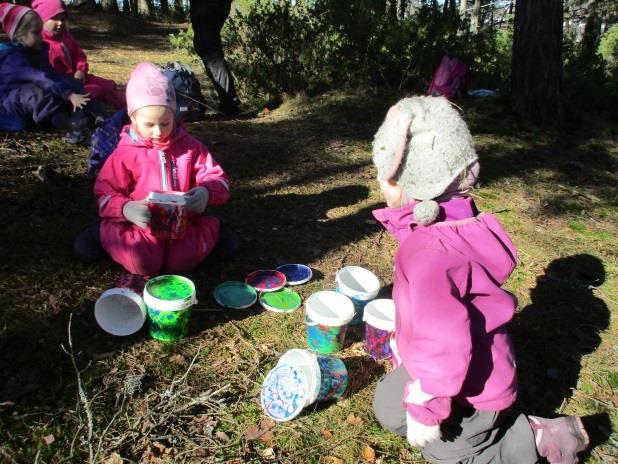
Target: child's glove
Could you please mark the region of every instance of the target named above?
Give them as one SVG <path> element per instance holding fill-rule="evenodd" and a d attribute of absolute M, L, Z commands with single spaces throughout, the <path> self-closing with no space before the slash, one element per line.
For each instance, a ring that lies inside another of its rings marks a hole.
<path fill-rule="evenodd" d="M 150 211 L 148 207 L 148 200 L 144 199 L 139 201 L 128 201 L 123 207 L 122 211 L 125 218 L 136 225 L 140 227 L 145 229 L 150 221 L 151 217 Z"/>
<path fill-rule="evenodd" d="M 430 442 L 440 438 L 440 425 L 433 425 L 429 426 L 421 423 L 412 418 L 410 414 L 406 411 L 407 439 L 412 446 L 418 447 L 422 447 Z"/>
<path fill-rule="evenodd" d="M 199 214 L 203 213 L 207 205 L 209 198 L 209 193 L 207 189 L 203 186 L 199 186 L 192 189 L 185 193 L 184 195 L 186 202 L 185 206 L 188 211 Z"/>

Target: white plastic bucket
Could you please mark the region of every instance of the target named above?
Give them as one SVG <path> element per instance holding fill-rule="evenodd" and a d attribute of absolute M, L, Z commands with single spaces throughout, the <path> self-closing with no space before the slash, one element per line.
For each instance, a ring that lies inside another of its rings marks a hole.
<path fill-rule="evenodd" d="M 392 353 L 390 345 L 391 334 L 395 329 L 395 306 L 392 299 L 376 299 L 371 301 L 364 307 L 363 318 L 365 322 L 365 349 L 369 355 L 375 359 L 385 359 L 391 357 Z"/>
<path fill-rule="evenodd" d="M 124 336 L 132 334 L 138 331 L 143 325 L 146 319 L 147 310 L 144 302 L 141 296 L 129 289 L 125 288 L 112 288 L 105 291 L 96 301 L 94 311 L 95 319 L 101 328 L 112 335 L 120 336 Z"/>
<path fill-rule="evenodd" d="M 303 404 L 307 406 L 316 400 L 320 391 L 321 378 L 321 374 L 316 353 L 312 351 L 304 349 L 291 349 L 282 355 L 277 364 L 277 366 L 286 364 L 293 365 L 300 368 L 303 372 L 307 381 L 307 395 Z"/>
<path fill-rule="evenodd" d="M 345 335 L 348 325 L 353 318 L 355 314 L 354 306 L 351 300 L 343 294 L 332 291 L 321 291 L 313 294 L 306 301 L 306 311 L 307 339 L 309 348 L 323 354 L 330 354 L 341 350 L 345 339 Z"/>
<path fill-rule="evenodd" d="M 367 302 L 373 299 L 378 295 L 380 288 L 380 282 L 377 276 L 367 269 L 359 266 L 346 266 L 337 272 L 336 277 L 336 291 L 348 296 L 353 302 L 355 309 L 355 315 L 352 324 L 361 324 L 363 309 Z"/>

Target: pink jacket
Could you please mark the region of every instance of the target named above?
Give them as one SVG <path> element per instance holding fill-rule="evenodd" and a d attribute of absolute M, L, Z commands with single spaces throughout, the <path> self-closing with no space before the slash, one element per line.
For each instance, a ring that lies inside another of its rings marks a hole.
<path fill-rule="evenodd" d="M 55 35 L 43 29 L 42 36 L 44 41 L 49 44 L 49 63 L 56 71 L 63 75 L 72 77 L 78 69 L 87 74 L 89 68 L 86 55 L 77 42 L 69 32 L 65 31 Z"/>
<path fill-rule="evenodd" d="M 498 411 L 508 408 L 516 399 L 517 383 L 513 348 L 505 327 L 514 315 L 517 303 L 514 296 L 501 288 L 516 266 L 516 250 L 508 235 L 495 217 L 485 213 L 478 214 L 471 198 L 455 198 L 441 204 L 441 216 L 436 223 L 423 227 L 414 223 L 411 205 L 398 209 L 388 208 L 374 211 L 374 216 L 401 242 L 396 255 L 393 295 L 396 307 L 396 325 L 395 338 L 398 355 L 411 378 L 404 394 L 404 405 L 413 419 L 426 425 L 436 425 L 450 415 L 452 400 L 482 410 Z M 411 402 L 412 385 L 419 382 L 422 391 L 434 398 Z"/>
<path fill-rule="evenodd" d="M 182 125 L 176 129 L 167 151 L 156 149 L 151 141 L 140 138 L 128 126 L 124 127 L 117 147 L 106 161 L 97 178 L 94 187 L 94 192 L 99 208 L 99 214 L 102 219 L 114 222 L 128 222 L 122 212 L 125 203 L 131 200 L 144 200 L 152 190 L 172 190 L 185 192 L 197 186 L 205 186 L 209 192 L 208 206 L 223 204 L 230 198 L 228 178 L 220 166 L 210 154 L 205 146 L 187 133 Z"/>

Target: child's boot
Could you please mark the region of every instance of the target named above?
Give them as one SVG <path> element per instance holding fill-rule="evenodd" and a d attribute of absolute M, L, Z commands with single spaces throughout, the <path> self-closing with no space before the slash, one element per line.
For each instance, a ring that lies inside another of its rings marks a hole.
<path fill-rule="evenodd" d="M 548 460 L 550 464 L 577 464 L 579 461 L 577 455 L 581 451 L 585 450 L 589 443 L 589 439 L 584 427 L 579 417 L 573 416 L 569 416 L 550 419 L 532 416 L 528 416 L 530 425 L 534 433 L 537 450 L 540 456 L 544 457 Z"/>
<path fill-rule="evenodd" d="M 86 142 L 87 134 L 88 120 L 86 116 L 82 110 L 75 110 L 71 115 L 69 123 L 69 130 L 65 137 L 65 142 L 71 144 L 80 144 Z"/>
<path fill-rule="evenodd" d="M 74 251 L 78 258 L 85 264 L 90 264 L 100 259 L 106 255 L 100 241 L 100 220 L 97 220 L 81 231 L 75 240 L 73 245 Z"/>

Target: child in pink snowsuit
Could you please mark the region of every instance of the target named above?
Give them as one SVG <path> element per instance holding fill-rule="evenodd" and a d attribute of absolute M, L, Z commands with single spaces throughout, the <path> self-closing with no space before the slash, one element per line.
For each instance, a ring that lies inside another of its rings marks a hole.
<path fill-rule="evenodd" d="M 105 251 L 130 273 L 150 277 L 162 273 L 183 273 L 189 271 L 206 258 L 217 244 L 220 228 L 219 218 L 204 213 L 205 207 L 223 204 L 229 197 L 228 178 L 204 145 L 187 133 L 183 126 L 174 122 L 175 100 L 174 89 L 161 70 L 152 63 L 139 63 L 131 75 L 127 87 L 127 107 L 132 123 L 123 129 L 118 146 L 106 161 L 95 182 L 94 189 L 101 219 L 100 230 L 100 242 Z M 146 199 L 151 191 L 172 191 L 185 192 L 186 208 L 192 215 L 184 238 L 176 240 L 159 238 L 152 233 L 150 208 Z"/>
<path fill-rule="evenodd" d="M 375 211 L 374 215 L 400 243 L 395 258 L 393 294 L 396 310 L 396 328 L 392 344 L 395 368 L 378 383 L 374 399 L 374 409 L 377 419 L 385 428 L 406 437 L 411 445 L 420 447 L 425 458 L 434 463 L 490 463 L 534 464 L 542 455 L 552 464 L 573 464 L 578 462 L 577 453 L 585 449 L 589 441 L 580 419 L 576 417 L 549 419 L 521 414 L 510 422 L 504 412 L 516 401 L 517 383 L 514 352 L 506 326 L 515 313 L 517 302 L 513 295 L 501 288 L 516 265 L 516 250 L 506 231 L 493 215 L 479 212 L 467 193 L 476 181 L 479 167 L 471 136 L 462 118 L 445 97 L 414 97 L 401 100 L 390 109 L 373 142 L 373 159 L 377 168 L 380 187 L 389 207 Z"/>
<path fill-rule="evenodd" d="M 124 95 L 117 89 L 114 81 L 102 78 L 89 73 L 89 67 L 86 55 L 68 30 L 66 10 L 61 0 L 33 0 L 32 7 L 40 16 L 43 22 L 42 38 L 49 46 L 48 54 L 50 65 L 59 73 L 65 76 L 74 78 L 83 84 L 85 89 L 92 99 L 101 100 L 120 110 L 124 105 Z"/>

